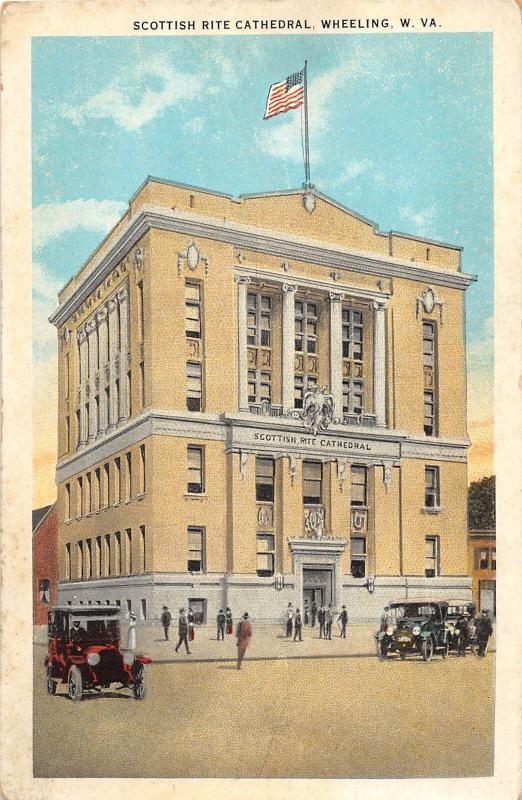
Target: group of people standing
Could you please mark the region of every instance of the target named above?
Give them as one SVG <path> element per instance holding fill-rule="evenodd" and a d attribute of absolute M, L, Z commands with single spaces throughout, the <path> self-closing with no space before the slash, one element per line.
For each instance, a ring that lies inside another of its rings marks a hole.
<path fill-rule="evenodd" d="M 195 616 L 193 611 L 189 606 L 188 610 L 184 608 L 179 609 L 178 624 L 178 642 L 174 650 L 178 652 L 181 645 L 184 644 L 187 653 L 191 654 L 189 647 L 189 641 L 193 641 L 195 636 L 194 628 Z M 246 611 L 237 626 L 236 634 L 238 653 L 237 669 L 241 669 L 241 665 L 252 635 L 252 627 L 249 615 Z M 225 639 L 225 630 L 227 634 L 233 634 L 233 616 L 230 608 L 226 607 L 225 611 L 220 608 L 217 618 L 217 641 Z M 173 618 L 171 613 L 167 606 L 162 607 L 161 621 L 164 631 L 165 640 L 169 642 L 169 631 Z"/>
<path fill-rule="evenodd" d="M 310 625 L 313 630 L 318 622 L 319 628 L 319 638 L 332 639 L 332 628 L 334 619 L 336 615 L 331 603 L 327 606 L 323 605 L 319 606 L 314 601 L 310 607 L 308 600 L 305 600 L 303 612 L 297 607 L 294 611 L 293 603 L 289 603 L 285 614 L 286 622 L 286 637 L 291 638 L 293 633 L 293 640 L 302 641 L 302 633 L 303 625 Z M 336 617 L 340 627 L 340 638 L 346 638 L 346 630 L 348 622 L 347 606 L 343 605 L 341 611 Z"/>
<path fill-rule="evenodd" d="M 192 607 L 187 609 L 183 608 L 179 608 L 178 625 L 178 633 L 179 639 L 174 651 L 178 652 L 181 645 L 184 644 L 187 653 L 190 654 L 189 641 L 193 640 L 195 635 L 194 628 L 195 617 Z M 169 642 L 169 630 L 172 623 L 172 615 L 167 606 L 162 606 L 161 622 L 164 632 L 165 640 Z"/>

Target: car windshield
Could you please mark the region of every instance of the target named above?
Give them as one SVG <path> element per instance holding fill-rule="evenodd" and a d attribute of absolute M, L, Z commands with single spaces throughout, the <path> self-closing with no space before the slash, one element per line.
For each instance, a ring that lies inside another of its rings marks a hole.
<path fill-rule="evenodd" d="M 447 616 L 453 618 L 463 616 L 468 617 L 472 617 L 474 614 L 474 610 L 472 606 L 466 605 L 452 605 L 448 607 Z"/>
<path fill-rule="evenodd" d="M 402 619 L 431 619 L 440 620 L 440 612 L 437 606 L 430 604 L 408 603 L 392 606 L 387 610 L 386 615 L 388 619 L 398 621 Z"/>

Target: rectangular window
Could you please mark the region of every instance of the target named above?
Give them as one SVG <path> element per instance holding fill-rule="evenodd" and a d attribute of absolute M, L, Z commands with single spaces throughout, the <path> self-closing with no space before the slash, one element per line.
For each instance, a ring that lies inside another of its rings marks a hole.
<path fill-rule="evenodd" d="M 427 436 L 431 436 L 435 435 L 435 399 L 433 390 L 424 390 L 424 432 Z"/>
<path fill-rule="evenodd" d="M 188 603 L 189 608 L 191 609 L 194 615 L 194 624 L 204 624 L 206 621 L 206 600 L 199 598 L 189 598 Z"/>
<path fill-rule="evenodd" d="M 70 448 L 70 417 L 66 415 L 65 424 L 65 446 L 66 452 L 69 452 Z"/>
<path fill-rule="evenodd" d="M 94 507 L 98 512 L 101 508 L 102 503 L 101 486 L 101 472 L 100 468 L 95 468 L 95 505 Z"/>
<path fill-rule="evenodd" d="M 81 418 L 80 411 L 79 409 L 75 411 L 76 423 L 76 446 L 78 447 L 80 443 L 81 439 Z"/>
<path fill-rule="evenodd" d="M 139 337 L 140 343 L 144 338 L 144 302 L 143 285 L 143 281 L 140 281 L 137 285 L 138 314 Z"/>
<path fill-rule="evenodd" d="M 71 546 L 69 542 L 65 546 L 65 579 L 70 581 L 71 577 Z"/>
<path fill-rule="evenodd" d="M 195 362 L 187 362 L 187 409 L 193 411 L 202 411 L 202 364 Z"/>
<path fill-rule="evenodd" d="M 91 473 L 89 472 L 86 476 L 86 510 L 88 514 L 92 512 L 93 508 L 92 503 L 92 486 Z"/>
<path fill-rule="evenodd" d="M 143 524 L 140 528 L 140 571 L 145 574 L 146 571 L 146 529 Z"/>
<path fill-rule="evenodd" d="M 266 458 L 256 457 L 255 463 L 256 469 L 256 501 L 274 502 L 274 477 L 275 463 L 273 458 Z"/>
<path fill-rule="evenodd" d="M 92 547 L 92 541 L 93 540 L 89 539 L 84 542 L 84 556 L 85 578 L 93 578 L 93 570 Z"/>
<path fill-rule="evenodd" d="M 145 493 L 146 487 L 146 470 L 145 449 L 145 445 L 140 445 L 140 486 L 139 490 L 141 494 Z"/>
<path fill-rule="evenodd" d="M 125 499 L 127 500 L 131 499 L 132 493 L 132 457 L 131 452 L 127 452 L 125 458 L 126 462 L 125 481 Z"/>
<path fill-rule="evenodd" d="M 132 603 L 131 599 L 126 599 L 126 617 L 128 618 L 130 614 L 132 611 Z"/>
<path fill-rule="evenodd" d="M 363 411 L 364 394 L 363 391 L 363 382 L 360 380 L 343 380 L 342 384 L 343 400 L 343 413 L 350 414 L 356 414 L 361 415 Z"/>
<path fill-rule="evenodd" d="M 110 489 L 110 477 L 109 463 L 105 463 L 103 470 L 103 507 L 107 509 L 109 505 Z"/>
<path fill-rule="evenodd" d="M 132 554 L 132 531 L 129 527 L 125 532 L 125 575 L 131 575 L 133 571 Z"/>
<path fill-rule="evenodd" d="M 95 556 L 94 560 L 95 564 L 95 568 L 94 573 L 97 578 L 101 575 L 101 557 L 102 537 L 98 535 L 95 540 Z"/>
<path fill-rule="evenodd" d="M 196 527 L 188 527 L 188 553 L 187 572 L 199 573 L 204 571 L 204 529 Z"/>
<path fill-rule="evenodd" d="M 77 517 L 83 517 L 83 481 L 81 476 L 77 480 Z"/>
<path fill-rule="evenodd" d="M 118 418 L 120 414 L 120 384 L 119 379 L 117 379 L 114 384 L 114 389 L 115 399 L 116 417 Z"/>
<path fill-rule="evenodd" d="M 317 352 L 317 328 L 318 324 L 317 309 L 317 304 L 301 301 L 296 301 L 295 306 L 295 348 L 296 352 L 314 354 Z"/>
<path fill-rule="evenodd" d="M 274 551 L 275 547 L 274 542 L 274 534 L 258 533 L 256 538 L 257 544 L 257 575 L 261 577 L 268 577 L 274 575 Z"/>
<path fill-rule="evenodd" d="M 486 547 L 480 550 L 479 563 L 479 569 L 488 569 L 489 563 L 489 551 Z"/>
<path fill-rule="evenodd" d="M 67 520 L 71 519 L 71 490 L 70 483 L 65 484 L 65 519 Z"/>
<path fill-rule="evenodd" d="M 496 548 L 493 548 L 491 551 L 491 568 L 492 570 L 496 570 Z"/>
<path fill-rule="evenodd" d="M 127 418 L 132 417 L 132 378 L 131 371 L 129 370 L 126 377 L 126 398 L 125 396 L 126 404 L 126 414 Z"/>
<path fill-rule="evenodd" d="M 70 358 L 69 353 L 66 353 L 64 363 L 64 389 L 65 399 L 69 399 L 70 383 Z"/>
<path fill-rule="evenodd" d="M 258 404 L 264 401 L 270 403 L 272 395 L 271 388 L 271 373 L 265 371 L 255 370 L 248 370 L 248 401 L 252 404 Z"/>
<path fill-rule="evenodd" d="M 204 459 L 203 448 L 199 447 L 189 446 L 187 449 L 187 467 L 188 471 L 187 478 L 187 492 L 190 494 L 200 494 L 204 492 Z"/>
<path fill-rule="evenodd" d="M 426 551 L 425 552 L 425 577 L 436 577 L 439 573 L 439 550 L 438 537 L 426 537 L 425 544 Z"/>
<path fill-rule="evenodd" d="M 147 619 L 147 612 L 146 599 L 141 599 L 140 604 L 140 619 L 143 621 Z"/>
<path fill-rule="evenodd" d="M 185 286 L 185 326 L 186 336 L 189 338 L 201 339 L 201 298 L 200 285 L 187 282 Z"/>
<path fill-rule="evenodd" d="M 423 323 L 423 363 L 425 367 L 430 367 L 435 370 L 435 322 L 425 321 Z"/>
<path fill-rule="evenodd" d="M 122 562 L 121 539 L 121 535 L 119 531 L 114 534 L 114 567 L 116 575 L 122 575 Z"/>
<path fill-rule="evenodd" d="M 45 578 L 39 579 L 39 599 L 40 603 L 45 604 L 50 604 L 50 580 Z"/>
<path fill-rule="evenodd" d="M 104 537 L 104 576 L 108 576 L 112 575 L 111 552 L 111 538 L 110 534 L 106 534 Z"/>
<path fill-rule="evenodd" d="M 352 465 L 351 470 L 351 507 L 367 507 L 367 467 L 359 466 Z"/>
<path fill-rule="evenodd" d="M 303 461 L 303 503 L 306 505 L 318 505 L 322 503 L 322 462 Z"/>
<path fill-rule="evenodd" d="M 430 508 L 435 509 L 440 507 L 439 475 L 439 467 L 425 467 L 425 497 L 424 504 L 425 508 Z"/>
<path fill-rule="evenodd" d="M 141 408 L 145 408 L 145 380 L 144 363 L 145 362 L 141 361 L 139 366 L 140 372 L 140 396 Z"/>
<path fill-rule="evenodd" d="M 115 467 L 114 490 L 114 504 L 116 505 L 121 502 L 121 460 L 118 456 L 114 461 Z"/>
<path fill-rule="evenodd" d="M 270 296 L 256 293 L 248 293 L 247 298 L 247 344 L 256 347 L 271 347 L 271 322 L 272 300 Z"/>
<path fill-rule="evenodd" d="M 349 308 L 343 308 L 342 313 L 342 350 L 343 358 L 359 361 L 363 360 L 363 316 L 361 311 Z"/>
<path fill-rule="evenodd" d="M 308 390 L 312 389 L 313 387 L 317 385 L 317 377 L 309 375 L 307 376 L 298 375 L 294 375 L 294 408 L 302 408 L 304 396 Z"/>
<path fill-rule="evenodd" d="M 351 573 L 353 577 L 361 578 L 365 577 L 366 571 L 366 537 L 352 537 L 351 542 Z"/>

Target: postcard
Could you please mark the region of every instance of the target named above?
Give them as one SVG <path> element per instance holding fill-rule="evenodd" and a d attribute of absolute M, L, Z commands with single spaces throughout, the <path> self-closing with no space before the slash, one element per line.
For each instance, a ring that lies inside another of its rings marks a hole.
<path fill-rule="evenodd" d="M 514 797 L 520 794 L 520 665 L 518 447 L 520 440 L 520 39 L 520 10 L 510 1 L 271 3 L 49 2 L 4 4 L 2 32 L 2 442 L 2 787 L 7 798 L 83 795 L 204 797 L 246 791 L 252 796 Z"/>

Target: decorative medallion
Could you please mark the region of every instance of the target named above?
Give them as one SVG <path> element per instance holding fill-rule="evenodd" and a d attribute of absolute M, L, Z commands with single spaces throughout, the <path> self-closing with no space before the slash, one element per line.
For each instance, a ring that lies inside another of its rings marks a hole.
<path fill-rule="evenodd" d="M 431 314 L 437 305 L 439 308 L 441 325 L 443 321 L 444 301 L 436 297 L 434 290 L 430 287 L 428 287 L 416 298 L 416 318 L 418 318 L 421 306 L 426 314 Z"/>
<path fill-rule="evenodd" d="M 207 257 L 202 255 L 194 241 L 190 241 L 187 247 L 186 251 L 180 252 L 178 254 L 177 267 L 178 277 L 181 276 L 182 265 L 184 260 L 186 261 L 188 267 L 192 272 L 196 269 L 201 261 L 204 265 L 205 277 L 208 273 L 209 265 Z"/>
<path fill-rule="evenodd" d="M 303 195 L 303 205 L 305 209 L 308 213 L 312 213 L 315 209 L 316 205 L 316 201 L 315 196 L 312 190 L 306 189 Z"/>
<path fill-rule="evenodd" d="M 134 251 L 134 263 L 135 269 L 139 272 L 143 270 L 144 264 L 144 252 L 143 248 L 139 247 Z"/>
<path fill-rule="evenodd" d="M 305 524 L 305 530 L 310 534 L 311 538 L 320 539 L 323 535 L 325 517 L 324 512 L 324 508 L 318 507 L 309 511 L 306 517 Z"/>
<path fill-rule="evenodd" d="M 188 245 L 186 256 L 187 262 L 189 269 L 194 270 L 197 266 L 199 262 L 200 258 L 199 250 L 193 241 Z"/>
<path fill-rule="evenodd" d="M 305 422 L 312 435 L 316 435 L 319 430 L 327 430 L 334 417 L 334 399 L 332 395 L 328 393 L 326 386 L 316 386 L 306 392 L 303 399 L 303 409 L 300 416 Z"/>
<path fill-rule="evenodd" d="M 357 532 L 363 532 L 366 530 L 367 522 L 367 513 L 365 509 L 352 509 L 351 514 L 351 525 L 352 531 Z"/>

